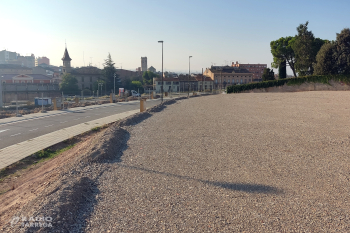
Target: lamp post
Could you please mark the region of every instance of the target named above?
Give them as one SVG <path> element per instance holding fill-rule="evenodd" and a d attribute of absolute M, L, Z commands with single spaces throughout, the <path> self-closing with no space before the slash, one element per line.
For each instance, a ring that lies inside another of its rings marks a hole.
<path fill-rule="evenodd" d="M 157 42 L 162 44 L 162 70 L 161 83 L 162 81 L 161 90 L 161 102 L 163 102 L 163 41 L 159 41 Z"/>
<path fill-rule="evenodd" d="M 189 84 L 188 89 L 188 99 L 189 97 L 189 91 L 190 87 L 189 89 L 190 85 L 190 58 L 193 56 L 189 56 L 189 71 L 188 84 Z"/>
<path fill-rule="evenodd" d="M 116 73 L 114 73 L 114 95 L 115 93 L 115 85 Z"/>
<path fill-rule="evenodd" d="M 4 107 L 3 106 L 2 93 L 2 81 L 4 77 L 2 76 L 1 75 L 0 84 L 0 108 Z"/>

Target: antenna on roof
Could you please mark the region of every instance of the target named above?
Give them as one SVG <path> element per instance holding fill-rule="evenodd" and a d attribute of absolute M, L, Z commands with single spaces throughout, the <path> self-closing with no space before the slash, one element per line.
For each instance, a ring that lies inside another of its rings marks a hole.
<path fill-rule="evenodd" d="M 65 40 L 65 49 L 67 49 L 66 38 Z"/>

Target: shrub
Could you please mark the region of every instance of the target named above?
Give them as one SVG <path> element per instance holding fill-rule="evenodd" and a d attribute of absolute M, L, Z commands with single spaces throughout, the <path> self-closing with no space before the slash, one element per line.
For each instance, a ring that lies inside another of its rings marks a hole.
<path fill-rule="evenodd" d="M 258 89 L 272 87 L 282 86 L 286 84 L 289 85 L 300 85 L 304 83 L 321 83 L 330 85 L 329 82 L 331 80 L 336 81 L 343 82 L 347 84 L 350 84 L 350 75 L 309 75 L 311 76 L 306 76 L 294 78 L 283 79 L 268 81 L 262 81 L 264 82 L 245 84 L 228 86 L 227 89 L 227 93 L 239 93 L 245 91 L 254 89 Z"/>

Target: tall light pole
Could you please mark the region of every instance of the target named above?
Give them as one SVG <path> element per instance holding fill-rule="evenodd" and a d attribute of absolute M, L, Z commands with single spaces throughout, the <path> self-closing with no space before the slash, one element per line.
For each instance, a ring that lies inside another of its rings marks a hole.
<path fill-rule="evenodd" d="M 116 73 L 114 73 L 114 95 L 115 93 L 115 83 Z"/>
<path fill-rule="evenodd" d="M 162 81 L 161 90 L 161 102 L 163 102 L 163 41 L 159 41 L 157 42 L 162 44 L 162 70 L 161 83 Z"/>
<path fill-rule="evenodd" d="M 189 97 L 189 91 L 190 87 L 189 89 L 190 85 L 190 58 L 193 56 L 189 56 L 189 72 L 188 83 L 189 83 L 188 90 L 188 99 Z"/>
<path fill-rule="evenodd" d="M 2 93 L 2 86 L 3 78 L 5 77 L 1 76 L 0 83 L 0 108 L 4 107 L 3 106 Z"/>

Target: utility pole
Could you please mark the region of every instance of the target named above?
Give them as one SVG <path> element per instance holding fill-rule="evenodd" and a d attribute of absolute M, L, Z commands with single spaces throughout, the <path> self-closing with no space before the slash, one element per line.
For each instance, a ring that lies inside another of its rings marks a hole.
<path fill-rule="evenodd" d="M 189 71 L 188 84 L 189 82 L 188 91 L 188 99 L 189 97 L 190 83 L 190 58 L 193 56 L 189 56 Z"/>

